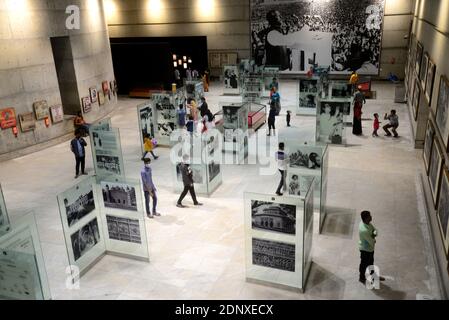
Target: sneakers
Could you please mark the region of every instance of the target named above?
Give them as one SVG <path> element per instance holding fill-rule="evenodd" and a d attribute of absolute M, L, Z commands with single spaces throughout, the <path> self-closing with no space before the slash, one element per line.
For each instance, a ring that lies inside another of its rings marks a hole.
<path fill-rule="evenodd" d="M 151 219 L 155 218 L 154 217 L 153 215 L 149 214 L 146 216 Z"/>
<path fill-rule="evenodd" d="M 153 213 L 154 216 L 161 216 L 161 214 L 155 211 Z"/>
<path fill-rule="evenodd" d="M 156 161 L 159 157 L 160 156 L 155 156 L 154 158 Z"/>
<path fill-rule="evenodd" d="M 283 193 L 279 192 L 276 192 L 276 195 L 281 196 L 283 196 Z"/>
<path fill-rule="evenodd" d="M 177 203 L 176 207 L 177 206 L 179 208 L 185 208 L 185 206 L 180 203 Z"/>
<path fill-rule="evenodd" d="M 82 173 L 82 175 L 88 175 L 88 173 Z"/>
<path fill-rule="evenodd" d="M 79 176 L 79 175 L 80 174 L 75 175 L 74 179 L 75 178 L 76 180 Z"/>
<path fill-rule="evenodd" d="M 198 202 L 193 204 L 196 206 L 202 206 L 203 204 Z"/>

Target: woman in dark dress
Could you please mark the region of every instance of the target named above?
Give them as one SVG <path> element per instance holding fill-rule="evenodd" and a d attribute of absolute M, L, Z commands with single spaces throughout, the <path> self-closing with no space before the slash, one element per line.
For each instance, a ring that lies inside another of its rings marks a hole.
<path fill-rule="evenodd" d="M 268 126 L 269 130 L 267 136 L 271 136 L 271 129 L 273 129 L 273 135 L 275 135 L 275 124 L 276 110 L 275 103 L 272 102 L 270 105 L 270 109 L 268 119 Z"/>
<path fill-rule="evenodd" d="M 353 134 L 356 135 L 362 135 L 362 110 L 363 104 L 367 102 L 366 101 L 364 96 L 362 92 L 360 92 L 357 88 L 354 98 L 354 106 L 353 110 L 354 115 L 353 120 Z"/>

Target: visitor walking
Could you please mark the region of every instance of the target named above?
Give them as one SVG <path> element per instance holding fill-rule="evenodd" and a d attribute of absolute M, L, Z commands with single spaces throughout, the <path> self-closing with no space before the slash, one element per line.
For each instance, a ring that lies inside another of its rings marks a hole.
<path fill-rule="evenodd" d="M 80 166 L 81 168 L 81 174 L 83 175 L 87 175 L 87 173 L 85 173 L 85 148 L 87 145 L 86 141 L 81 137 L 81 130 L 76 128 L 75 133 L 75 138 L 71 141 L 70 145 L 71 147 L 71 151 L 74 153 L 76 162 L 76 172 L 75 179 L 79 177 L 80 175 Z"/>
<path fill-rule="evenodd" d="M 371 224 L 372 220 L 371 215 L 369 211 L 361 211 L 361 221 L 359 225 L 359 248 L 361 255 L 360 257 L 361 261 L 359 267 L 359 281 L 365 285 L 366 279 L 365 275 L 368 267 L 370 266 L 374 266 L 374 254 L 375 248 L 376 238 L 378 234 L 376 228 Z M 384 281 L 386 279 L 380 276 L 379 279 L 380 281 Z"/>
<path fill-rule="evenodd" d="M 143 186 L 145 201 L 145 205 L 146 213 L 149 218 L 154 218 L 154 216 L 160 216 L 156 209 L 157 205 L 157 201 L 156 188 L 153 181 L 152 176 L 151 159 L 143 157 L 144 166 L 141 172 L 141 178 Z M 153 203 L 152 212 L 150 209 L 150 197 L 152 198 Z"/>
<path fill-rule="evenodd" d="M 269 130 L 267 136 L 271 136 L 271 129 L 273 129 L 273 135 L 275 135 L 275 126 L 276 110 L 274 105 L 273 102 L 270 106 L 270 109 L 268 119 L 268 128 Z"/>
<path fill-rule="evenodd" d="M 286 119 L 287 127 L 291 127 L 290 123 L 291 119 L 291 111 L 287 111 Z"/>
<path fill-rule="evenodd" d="M 374 137 L 378 137 L 378 133 L 377 132 L 380 127 L 379 117 L 378 113 L 375 113 L 374 116 L 373 127 L 373 131 L 372 136 Z"/>
<path fill-rule="evenodd" d="M 286 190 L 285 175 L 288 155 L 286 154 L 284 150 L 285 146 L 283 142 L 279 143 L 279 149 L 276 153 L 275 157 L 277 161 L 278 165 L 278 169 L 281 175 L 281 177 L 279 185 L 275 193 L 279 196 L 283 196 L 282 189 Z"/>
<path fill-rule="evenodd" d="M 156 161 L 158 158 L 159 157 L 155 155 L 153 149 L 154 151 L 154 144 L 152 138 L 149 134 L 145 134 L 144 139 L 144 153 L 143 158 L 145 158 L 149 152 L 152 156 L 153 156 Z"/>
<path fill-rule="evenodd" d="M 185 197 L 189 191 L 195 206 L 200 206 L 203 204 L 198 202 L 196 196 L 194 188 L 193 173 L 188 163 L 189 158 L 188 155 L 184 155 L 181 164 L 179 164 L 179 169 L 181 174 L 184 187 L 184 189 L 181 194 L 177 202 L 177 207 L 181 208 L 185 208 L 185 207 L 182 203 L 182 201 Z"/>
<path fill-rule="evenodd" d="M 274 87 L 272 88 L 271 99 L 270 97 L 271 105 L 272 103 L 275 107 L 276 112 L 276 116 L 278 116 L 280 112 L 281 108 L 280 101 L 281 98 L 279 93 L 276 87 Z"/>
<path fill-rule="evenodd" d="M 208 110 L 209 110 L 208 105 L 206 101 L 205 97 L 201 97 L 200 112 L 201 119 L 202 118 L 206 115 Z"/>
<path fill-rule="evenodd" d="M 179 109 L 177 110 L 178 122 L 178 128 L 182 129 L 183 128 L 185 127 L 186 121 L 186 111 L 183 105 L 184 104 L 179 104 Z"/>
<path fill-rule="evenodd" d="M 363 104 L 367 103 L 366 102 L 364 94 L 359 90 L 357 88 L 355 95 L 354 94 L 353 120 L 353 134 L 356 135 L 362 135 L 362 110 Z"/>
<path fill-rule="evenodd" d="M 399 124 L 398 115 L 397 117 L 396 110 L 392 109 L 394 110 L 391 110 L 390 115 L 385 114 L 384 118 L 385 120 L 389 120 L 389 123 L 382 127 L 386 133 L 385 136 L 392 136 L 391 132 L 388 130 L 391 128 L 395 138 L 399 137 L 398 136 L 398 134 L 396 130 L 398 128 Z"/>

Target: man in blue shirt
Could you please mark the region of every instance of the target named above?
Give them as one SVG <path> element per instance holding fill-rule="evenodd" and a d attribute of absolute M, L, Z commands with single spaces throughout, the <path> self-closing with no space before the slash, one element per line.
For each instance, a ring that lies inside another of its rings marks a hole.
<path fill-rule="evenodd" d="M 86 141 L 81 137 L 81 131 L 82 130 L 78 129 L 75 132 L 75 137 L 71 142 L 71 151 L 74 153 L 76 161 L 76 174 L 75 179 L 79 177 L 80 167 L 81 165 L 81 174 L 83 175 L 87 175 L 87 173 L 85 173 L 85 148 L 87 145 Z"/>
<path fill-rule="evenodd" d="M 154 218 L 154 216 L 161 216 L 156 210 L 157 202 L 156 189 L 152 179 L 152 169 L 150 165 L 152 160 L 149 158 L 143 158 L 144 163 L 144 167 L 141 171 L 141 176 L 143 187 L 145 199 L 145 205 L 147 216 L 150 218 Z M 151 214 L 150 207 L 150 195 L 153 200 L 153 211 Z"/>

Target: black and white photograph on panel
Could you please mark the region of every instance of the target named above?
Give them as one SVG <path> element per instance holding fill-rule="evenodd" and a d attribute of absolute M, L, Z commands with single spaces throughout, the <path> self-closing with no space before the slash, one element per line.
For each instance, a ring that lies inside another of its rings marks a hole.
<path fill-rule="evenodd" d="M 427 174 L 429 171 L 430 157 L 432 145 L 435 133 L 435 130 L 430 120 L 428 120 L 424 145 L 424 149 L 423 154 L 424 161 L 426 172 Z"/>
<path fill-rule="evenodd" d="M 449 136 L 449 81 L 445 76 L 441 76 L 440 81 L 438 99 L 437 103 L 436 116 L 435 115 L 437 125 L 440 133 L 442 136 L 443 140 L 447 145 Z"/>
<path fill-rule="evenodd" d="M 435 136 L 433 143 L 431 154 L 429 170 L 429 179 L 430 187 L 432 194 L 435 207 L 437 204 L 438 188 L 440 180 L 443 161 L 443 155 L 438 143 L 438 141 Z"/>
<path fill-rule="evenodd" d="M 449 216 L 449 172 L 447 168 L 445 168 L 443 174 L 441 185 L 439 202 L 437 210 L 441 228 L 443 233 L 443 239 L 447 239 L 448 224 Z"/>
<path fill-rule="evenodd" d="M 330 83 L 331 89 L 331 94 L 332 98 L 351 98 L 352 94 L 352 90 L 351 85 L 346 82 L 338 81 L 334 81 Z"/>
<path fill-rule="evenodd" d="M 427 71 L 426 82 L 425 91 L 425 95 L 429 104 L 431 104 L 433 91 L 434 81 L 435 77 L 436 67 L 435 63 L 429 58 L 428 66 Z"/>
<path fill-rule="evenodd" d="M 239 85 L 238 84 L 238 66 L 224 66 L 224 83 L 225 89 L 238 89 Z"/>
<path fill-rule="evenodd" d="M 320 170 L 321 166 L 322 150 L 320 147 L 307 146 L 305 145 L 303 146 L 298 146 L 290 147 L 289 162 L 289 166 L 293 168 L 300 168 L 307 169 Z"/>
<path fill-rule="evenodd" d="M 343 120 L 345 107 L 345 103 L 341 102 L 334 102 L 324 101 L 320 103 L 320 110 L 319 114 L 317 118 L 317 128 L 320 137 L 320 141 L 328 143 L 337 144 L 342 144 L 343 140 L 343 132 L 344 122 Z"/>
<path fill-rule="evenodd" d="M 108 208 L 112 208 L 133 211 L 137 211 L 136 191 L 134 186 L 125 183 L 109 182 L 101 182 L 102 194 L 103 196 L 104 206 Z"/>
<path fill-rule="evenodd" d="M 295 245 L 286 243 L 266 240 L 256 238 L 252 238 L 252 260 L 253 264 L 265 267 L 277 269 L 285 271 L 295 272 Z"/>
<path fill-rule="evenodd" d="M 141 243 L 141 239 L 140 228 L 139 220 L 119 217 L 108 215 L 106 216 L 107 221 L 108 231 L 110 239 L 127 242 L 136 243 Z"/>
<path fill-rule="evenodd" d="M 194 165 L 189 165 L 190 170 L 191 170 L 194 183 L 199 184 L 203 184 L 205 180 L 204 181 L 203 170 L 203 166 L 198 164 L 192 164 Z M 181 171 L 181 163 L 176 164 L 176 168 L 177 180 L 182 183 L 183 179 Z"/>
<path fill-rule="evenodd" d="M 208 165 L 209 178 L 209 182 L 211 182 L 217 177 L 220 172 L 220 165 L 219 163 L 215 163 L 215 161 L 211 161 Z"/>
<path fill-rule="evenodd" d="M 100 235 L 98 225 L 97 218 L 95 218 L 89 222 L 81 228 L 76 232 L 71 235 L 71 239 L 73 252 L 75 261 L 76 261 L 84 255 L 97 244 L 100 240 Z"/>
<path fill-rule="evenodd" d="M 121 175 L 120 162 L 120 161 L 119 157 L 115 156 L 99 155 L 96 156 L 97 163 L 97 167 L 98 169 L 111 174 Z"/>
<path fill-rule="evenodd" d="M 68 226 L 71 227 L 80 221 L 86 216 L 90 213 L 94 211 L 96 207 L 94 197 L 93 186 L 90 180 L 87 180 L 82 182 L 60 195 L 64 206 L 67 219 Z"/>
<path fill-rule="evenodd" d="M 289 173 L 288 186 L 288 194 L 291 195 L 300 196 L 301 194 L 300 178 L 299 174 L 295 173 Z"/>
<path fill-rule="evenodd" d="M 250 0 L 251 34 L 252 56 L 258 66 L 268 65 L 279 66 L 281 72 L 306 72 L 314 65 L 330 66 L 330 72 L 349 73 L 356 70 L 359 74 L 379 75 L 382 32 L 385 0 L 329 0 L 325 1 L 309 0 L 292 0 L 288 1 L 268 0 Z"/>
<path fill-rule="evenodd" d="M 292 205 L 269 202 L 252 200 L 251 202 L 252 222 L 252 228 L 289 234 L 296 235 L 296 206 Z"/>
<path fill-rule="evenodd" d="M 223 126 L 225 130 L 228 129 L 237 129 L 238 127 L 238 113 L 239 109 L 238 107 L 228 106 L 223 106 L 223 114 L 224 124 Z"/>
<path fill-rule="evenodd" d="M 146 134 L 148 134 L 152 137 L 156 136 L 155 135 L 154 126 L 153 111 L 151 107 L 151 106 L 148 105 L 139 109 L 139 115 L 141 123 L 142 138 L 143 136 L 144 138 Z"/>
<path fill-rule="evenodd" d="M 93 146 L 95 149 L 96 153 L 100 154 L 112 154 L 118 152 L 120 149 L 118 131 L 92 131 L 93 142 Z"/>

